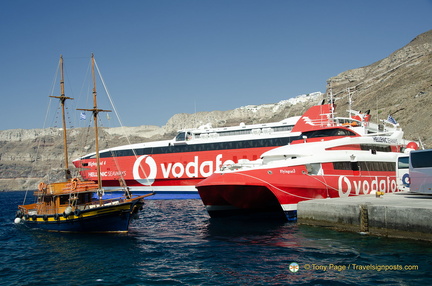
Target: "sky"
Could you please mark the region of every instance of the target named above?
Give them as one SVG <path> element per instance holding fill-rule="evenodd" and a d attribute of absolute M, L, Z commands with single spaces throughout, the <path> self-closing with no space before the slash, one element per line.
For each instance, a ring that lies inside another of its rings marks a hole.
<path fill-rule="evenodd" d="M 275 103 L 299 95 L 318 91 L 325 92 L 327 79 L 344 71 L 368 65 L 384 58 L 408 43 L 418 35 L 432 29 L 432 0 L 325 0 L 76 0 L 72 1 L 48 0 L 0 0 L 0 93 L 1 99 L 0 130 L 46 128 L 58 124 L 57 101 L 51 101 L 48 95 L 60 95 L 58 68 L 59 56 L 63 55 L 64 60 L 66 96 L 73 97 L 73 101 L 68 101 L 68 124 L 74 127 L 85 127 L 89 120 L 79 120 L 79 113 L 75 108 L 92 108 L 89 66 L 91 54 L 94 53 L 97 65 L 121 122 L 107 119 L 103 126 L 117 126 L 164 125 L 173 114 L 232 109 L 242 106 Z M 99 79 L 97 83 L 99 108 L 114 110 L 107 98 L 103 83 Z"/>

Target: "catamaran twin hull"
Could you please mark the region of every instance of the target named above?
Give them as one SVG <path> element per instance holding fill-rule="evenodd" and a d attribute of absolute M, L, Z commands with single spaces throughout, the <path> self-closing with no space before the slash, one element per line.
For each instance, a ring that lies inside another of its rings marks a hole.
<path fill-rule="evenodd" d="M 306 166 L 300 166 L 277 168 L 272 168 L 239 172 L 225 173 L 217 173 L 201 182 L 197 187 L 202 200 L 208 212 L 211 217 L 220 217 L 238 215 L 253 214 L 292 219 L 296 219 L 297 203 L 307 200 L 333 198 L 363 195 L 379 192 L 387 193 L 399 191 L 396 181 L 395 172 L 391 162 L 378 162 L 384 169 L 390 167 L 391 171 L 359 171 L 337 170 L 341 165 L 335 168 L 338 163 L 326 163 L 320 164 L 323 172 L 327 175 L 311 174 Z M 340 162 L 350 168 L 352 162 Z"/>

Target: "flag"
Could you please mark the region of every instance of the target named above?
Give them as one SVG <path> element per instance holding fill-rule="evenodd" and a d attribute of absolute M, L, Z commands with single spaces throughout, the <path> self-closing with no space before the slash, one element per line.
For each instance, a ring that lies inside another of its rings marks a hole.
<path fill-rule="evenodd" d="M 86 120 L 86 116 L 85 112 L 81 112 L 80 115 L 80 120 Z"/>
<path fill-rule="evenodd" d="M 388 115 L 387 121 L 395 125 L 397 124 L 397 121 L 390 115 Z"/>

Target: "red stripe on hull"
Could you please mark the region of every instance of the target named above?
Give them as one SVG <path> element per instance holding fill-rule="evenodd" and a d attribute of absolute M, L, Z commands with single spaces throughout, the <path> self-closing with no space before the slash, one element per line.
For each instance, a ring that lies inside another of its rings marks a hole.
<path fill-rule="evenodd" d="M 166 154 L 145 155 L 136 157 L 132 156 L 120 157 L 101 158 L 101 174 L 104 186 L 119 187 L 119 179 L 123 177 L 128 186 L 193 186 L 205 178 L 211 175 L 225 163 L 237 163 L 239 159 L 257 160 L 262 153 L 276 147 L 270 147 L 223 150 L 197 152 Z M 84 165 L 86 170 L 79 172 L 83 179 L 96 181 L 97 177 L 95 159 L 85 159 L 80 161 L 74 161 L 74 165 L 79 168 Z"/>

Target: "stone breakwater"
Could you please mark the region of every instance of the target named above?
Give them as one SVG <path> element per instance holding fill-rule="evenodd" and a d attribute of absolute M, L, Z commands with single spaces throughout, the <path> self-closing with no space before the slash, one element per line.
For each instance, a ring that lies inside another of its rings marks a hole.
<path fill-rule="evenodd" d="M 298 220 L 299 224 L 313 225 L 330 227 L 339 230 L 359 232 L 365 234 L 391 237 L 417 239 L 421 240 L 432 241 L 432 225 L 430 219 L 432 212 L 432 206 L 430 203 L 430 199 L 424 196 L 413 194 L 409 193 L 387 193 L 383 196 L 378 198 L 374 195 L 364 195 L 352 197 L 311 200 L 298 203 Z"/>

